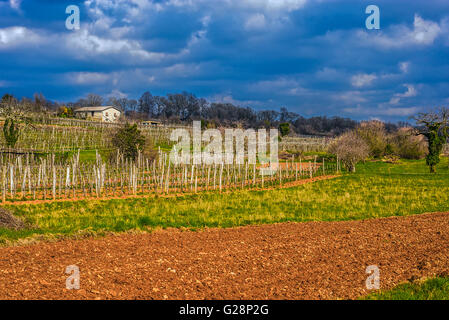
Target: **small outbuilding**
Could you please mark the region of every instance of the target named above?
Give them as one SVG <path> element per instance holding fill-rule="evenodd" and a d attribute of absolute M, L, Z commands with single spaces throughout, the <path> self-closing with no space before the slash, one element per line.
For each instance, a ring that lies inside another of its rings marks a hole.
<path fill-rule="evenodd" d="M 121 111 L 117 107 L 111 106 L 95 106 L 93 107 L 84 107 L 74 110 L 75 116 L 79 118 L 86 119 L 90 118 L 94 120 L 106 122 L 115 122 L 119 119 L 121 115 Z"/>
<path fill-rule="evenodd" d="M 162 122 L 159 120 L 148 120 L 146 121 L 142 121 L 141 124 L 142 126 L 147 127 L 157 127 L 162 125 Z"/>

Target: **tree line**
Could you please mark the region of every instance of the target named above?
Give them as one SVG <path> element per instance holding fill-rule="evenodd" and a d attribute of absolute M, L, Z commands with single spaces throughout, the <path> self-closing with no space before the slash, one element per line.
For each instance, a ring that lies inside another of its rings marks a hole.
<path fill-rule="evenodd" d="M 431 173 L 436 173 L 436 167 L 440 162 L 440 157 L 443 151 L 444 144 L 448 143 L 449 135 L 449 108 L 445 107 L 441 107 L 431 111 L 420 113 L 414 117 L 417 127 L 403 127 L 391 132 L 388 132 L 384 123 L 374 120 L 360 123 L 355 129 L 346 132 L 333 141 L 328 151 L 338 156 L 348 171 L 355 172 L 356 164 L 360 161 L 367 159 L 367 158 L 378 159 L 386 158 L 396 164 L 399 158 L 406 159 L 421 159 L 425 157 L 426 163 L 429 167 Z"/>
<path fill-rule="evenodd" d="M 203 98 L 199 98 L 190 92 L 170 93 L 165 96 L 152 95 L 148 90 L 138 100 L 112 97 L 105 102 L 100 95 L 90 94 L 85 98 L 80 99 L 76 102 L 67 104 L 73 108 L 101 105 L 105 103 L 116 107 L 123 111 L 128 119 L 141 120 L 156 119 L 171 123 L 189 123 L 194 120 L 202 120 L 207 127 L 231 126 L 240 126 L 244 128 L 257 127 L 278 127 L 283 123 L 289 123 L 290 131 L 305 135 L 337 135 L 356 127 L 357 121 L 337 116 L 333 117 L 322 116 L 306 118 L 294 112 L 290 112 L 285 108 L 280 108 L 280 111 L 270 110 L 256 110 L 252 108 L 238 106 L 231 103 L 215 102 L 210 102 Z"/>
<path fill-rule="evenodd" d="M 166 123 L 173 123 L 177 124 L 190 123 L 194 120 L 201 120 L 204 126 L 211 128 L 223 126 L 249 128 L 259 128 L 282 127 L 285 134 L 294 133 L 304 135 L 311 135 L 336 136 L 357 127 L 358 122 L 349 118 L 337 116 L 330 117 L 324 116 L 316 116 L 307 118 L 289 110 L 282 106 L 279 111 L 273 110 L 256 110 L 250 107 L 244 107 L 224 102 L 212 102 L 188 92 L 170 93 L 165 96 L 153 95 L 148 91 L 143 93 L 139 99 L 129 99 L 125 97 L 113 97 L 106 99 L 99 95 L 92 93 L 74 102 L 59 103 L 48 100 L 41 94 L 35 94 L 33 99 L 24 97 L 20 101 L 8 94 L 8 99 L 15 99 L 17 106 L 26 106 L 29 111 L 54 113 L 62 117 L 74 117 L 74 110 L 81 107 L 108 105 L 114 106 L 121 110 L 127 119 L 139 121 L 153 119 L 161 120 Z M 399 124 L 385 123 L 387 131 L 394 131 L 405 124 Z"/>

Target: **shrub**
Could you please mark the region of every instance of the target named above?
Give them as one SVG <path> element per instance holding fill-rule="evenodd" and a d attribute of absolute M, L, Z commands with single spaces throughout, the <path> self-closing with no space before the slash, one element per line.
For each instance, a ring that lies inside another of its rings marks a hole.
<path fill-rule="evenodd" d="M 389 156 L 397 154 L 397 149 L 395 145 L 391 143 L 387 143 L 386 147 L 385 148 L 384 154 L 387 156 Z"/>
<path fill-rule="evenodd" d="M 370 148 L 366 142 L 355 131 L 351 131 L 342 135 L 333 142 L 329 147 L 329 152 L 336 154 L 342 162 L 346 169 L 351 172 L 355 172 L 355 165 L 360 161 L 366 159 L 369 155 Z"/>
<path fill-rule="evenodd" d="M 112 139 L 112 144 L 117 148 L 118 148 L 125 158 L 128 158 L 134 160 L 137 158 L 139 150 L 143 151 L 145 144 L 145 138 L 138 129 L 136 124 L 132 125 L 126 123 L 124 127 L 119 129 L 115 134 Z"/>
<path fill-rule="evenodd" d="M 356 129 L 357 135 L 365 141 L 369 148 L 369 155 L 373 157 L 378 158 L 382 157 L 385 153 L 387 145 L 387 138 L 385 129 L 385 125 L 380 121 L 375 120 L 373 121 L 366 121 L 361 123 Z"/>
<path fill-rule="evenodd" d="M 67 118 L 74 117 L 73 109 L 65 106 L 60 106 L 58 110 L 58 116 L 60 117 Z"/>
<path fill-rule="evenodd" d="M 428 141 L 428 153 L 426 157 L 426 163 L 430 168 L 431 173 L 436 173 L 435 167 L 440 161 L 440 155 L 443 149 L 444 144 L 446 141 L 446 136 L 440 135 L 439 130 L 439 124 L 432 124 L 428 126 L 428 131 L 427 135 Z"/>
<path fill-rule="evenodd" d="M 279 129 L 281 137 L 287 136 L 290 132 L 290 123 L 282 123 L 279 125 Z"/>
<path fill-rule="evenodd" d="M 5 121 L 3 128 L 3 131 L 6 143 L 8 147 L 13 148 L 16 144 L 18 140 L 20 131 L 19 132 L 19 127 L 15 124 L 13 119 L 7 118 Z"/>
<path fill-rule="evenodd" d="M 427 143 L 423 136 L 417 136 L 414 132 L 412 128 L 400 128 L 391 137 L 390 139 L 394 152 L 391 154 L 395 154 L 402 158 L 407 159 L 421 159 L 425 157 L 427 153 Z"/>
<path fill-rule="evenodd" d="M 428 144 L 428 153 L 426 157 L 426 164 L 429 166 L 431 174 L 436 172 L 436 166 L 440 161 L 440 155 L 446 142 L 449 137 L 449 108 L 442 108 L 436 112 L 420 113 L 415 119 L 418 125 L 424 125 L 424 127 L 420 134 L 427 138 Z"/>

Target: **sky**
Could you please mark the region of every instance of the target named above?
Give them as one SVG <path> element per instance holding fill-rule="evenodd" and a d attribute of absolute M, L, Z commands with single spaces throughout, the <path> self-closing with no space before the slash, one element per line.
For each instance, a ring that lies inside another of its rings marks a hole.
<path fill-rule="evenodd" d="M 108 97 L 125 97 L 138 99 L 145 90 L 155 95 L 187 91 L 214 102 L 227 102 L 260 110 L 286 108 L 307 117 L 319 115 L 349 117 L 355 119 L 378 119 L 386 121 L 402 121 L 417 113 L 449 104 L 449 0 L 370 1 L 306 0 L 66 0 L 0 0 L 0 93 L 11 93 L 18 97 L 29 96 L 41 91 L 47 99 L 60 102 L 74 101 L 92 92 Z M 66 8 L 71 4 L 80 8 L 80 29 L 72 30 L 66 29 Z M 366 29 L 365 21 L 370 14 L 365 13 L 367 5 L 376 5 L 380 10 L 380 29 Z"/>

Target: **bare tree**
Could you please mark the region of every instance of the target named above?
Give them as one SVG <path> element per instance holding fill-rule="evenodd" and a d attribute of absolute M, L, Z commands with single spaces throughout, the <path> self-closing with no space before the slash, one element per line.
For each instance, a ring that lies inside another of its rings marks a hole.
<path fill-rule="evenodd" d="M 346 169 L 350 172 L 355 172 L 357 163 L 365 159 L 369 156 L 369 147 L 365 141 L 353 131 L 345 133 L 338 138 L 330 145 L 329 150 L 331 153 L 336 154 L 343 163 Z"/>
<path fill-rule="evenodd" d="M 47 103 L 47 101 L 45 97 L 42 93 L 35 93 L 34 96 L 34 104 L 32 105 L 35 112 L 39 112 L 45 109 L 45 107 Z"/>
<path fill-rule="evenodd" d="M 90 106 L 101 106 L 103 102 L 103 98 L 100 96 L 96 94 L 90 93 L 87 97 L 87 105 Z"/>
<path fill-rule="evenodd" d="M 14 96 L 9 94 L 5 94 L 2 98 L 0 102 L 0 117 L 7 119 L 20 120 L 24 120 L 28 121 L 30 113 L 33 107 L 27 103 L 20 103 Z"/>

